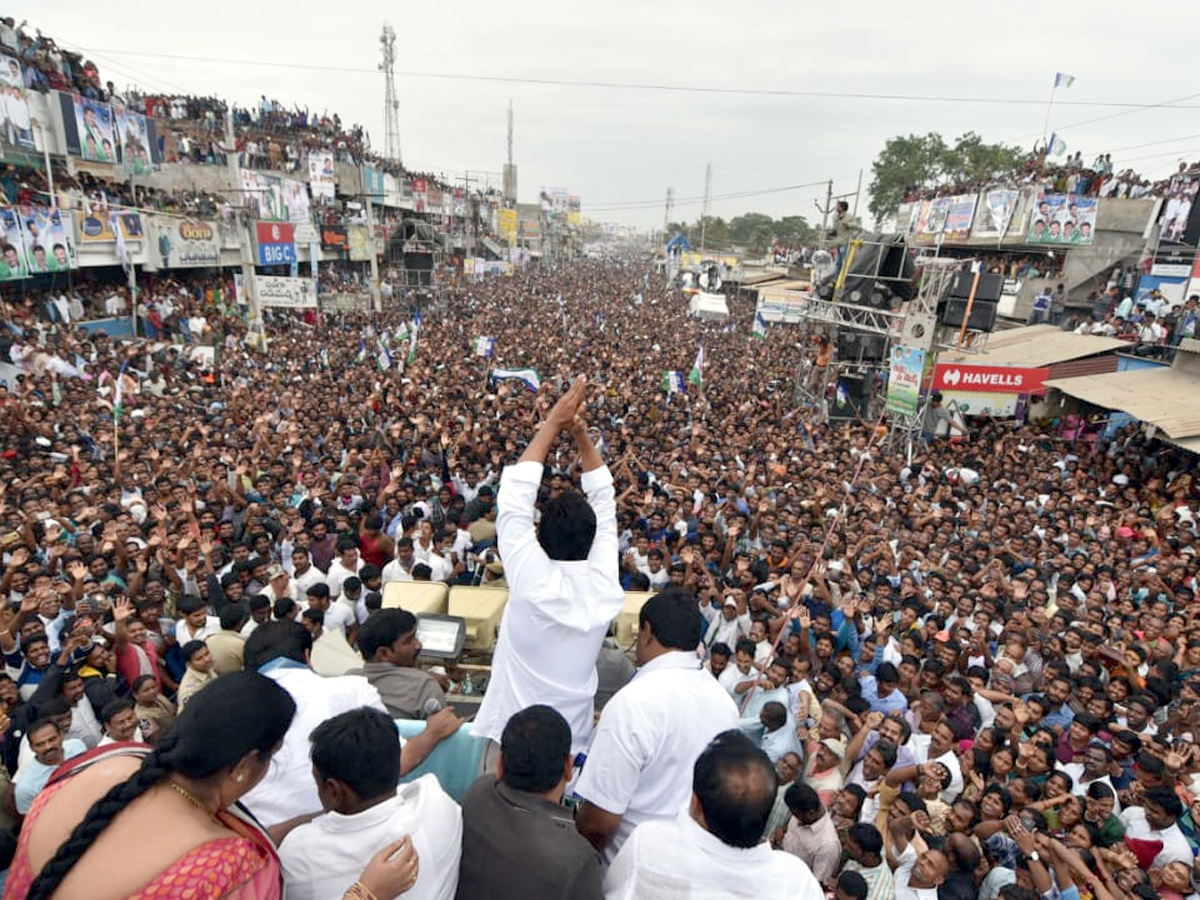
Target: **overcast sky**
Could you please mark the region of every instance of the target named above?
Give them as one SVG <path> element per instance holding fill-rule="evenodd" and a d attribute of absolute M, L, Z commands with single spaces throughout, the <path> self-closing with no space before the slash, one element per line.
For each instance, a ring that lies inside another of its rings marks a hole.
<path fill-rule="evenodd" d="M 1032 2 L 902 4 L 872 0 L 851 4 L 627 0 L 588 4 L 547 0 L 441 3 L 383 2 L 259 4 L 230 0 L 163 6 L 89 0 L 10 1 L 7 11 L 73 49 L 86 48 L 106 81 L 164 92 L 215 94 L 247 105 L 263 95 L 365 124 L 378 151 L 384 144 L 379 37 L 385 19 L 396 29 L 402 153 L 407 166 L 460 175 L 502 171 L 506 106 L 513 99 L 520 200 L 532 202 L 542 186 L 561 186 L 582 197 L 584 216 L 648 227 L 662 226 L 666 188 L 676 191 L 676 219 L 698 219 L 707 162 L 713 165 L 713 214 L 728 218 L 748 211 L 821 219 L 813 200 L 824 198 L 824 186 L 735 198 L 721 196 L 834 180 L 835 193 L 853 192 L 862 168 L 865 212 L 871 162 L 890 136 L 937 129 L 948 139 L 973 129 L 989 140 L 1031 145 L 1041 134 L 1055 71 L 1076 76 L 1074 87 L 1058 91 L 1050 123 L 1074 153 L 1112 152 L 1114 163 L 1155 177 L 1173 170 L 1180 158 L 1200 159 L 1200 68 L 1193 64 L 1198 38 L 1178 7 L 1162 6 L 1162 17 L 1114 0 L 1080 4 Z M 766 90 L 972 98 L 971 102 L 731 94 L 550 85 L 428 77 L 462 75 Z M 1173 110 L 1071 105 L 1075 103 L 1160 104 L 1196 94 Z M 266 65 L 224 64 L 205 59 L 255 60 Z M 154 58 L 138 51 L 184 58 Z"/>

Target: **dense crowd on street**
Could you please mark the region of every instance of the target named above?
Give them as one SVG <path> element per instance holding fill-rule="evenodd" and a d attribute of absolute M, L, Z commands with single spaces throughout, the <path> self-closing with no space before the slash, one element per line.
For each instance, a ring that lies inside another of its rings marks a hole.
<path fill-rule="evenodd" d="M 373 316 L 271 317 L 266 353 L 251 349 L 243 316 L 222 282 L 162 284 L 195 342 L 216 346 L 218 366 L 186 349 L 183 323 L 149 341 L 115 342 L 46 316 L 36 300 L 7 304 L 2 354 L 25 374 L 0 393 L 0 553 L 3 761 L 9 896 L 49 897 L 107 869 L 131 835 L 184 833 L 183 844 L 157 837 L 107 896 L 124 896 L 203 851 L 258 886 L 282 876 L 295 896 L 510 897 L 636 897 L 662 883 L 736 896 L 921 900 L 1191 897 L 1197 839 L 1200 697 L 1194 459 L 1130 426 L 1108 441 L 1076 441 L 1010 421 L 974 420 L 968 441 L 923 443 L 910 463 L 873 423 L 830 423 L 791 403 L 791 384 L 815 337 L 788 325 L 752 337 L 747 302 L 731 296 L 733 330 L 685 318 L 686 301 L 643 265 L 581 263 L 458 287 L 441 310 L 397 305 Z M 448 704 L 463 688 L 464 673 L 423 664 L 411 615 L 379 607 L 387 584 L 413 580 L 508 584 L 511 602 L 474 734 L 487 743 L 481 780 L 454 800 L 431 774 L 400 785 L 387 778 L 466 738 Z M 596 557 L 551 556 L 538 563 L 504 535 L 518 510 L 583 519 L 594 508 Z M 630 653 L 606 636 L 626 590 L 655 590 Z M 533 564 L 554 568 L 535 583 L 562 585 L 551 620 L 520 612 Z M 323 678 L 307 664 L 331 642 L 361 655 L 362 673 Z M 666 395 L 661 372 L 687 369 L 703 345 L 700 382 Z M 238 797 L 279 843 L 279 862 L 232 804 Z M 427 729 L 401 746 L 389 719 L 428 719 Z M 540 391 L 488 373 L 527 369 L 540 374 Z M 479 336 L 492 338 L 493 356 L 475 355 Z M 87 815 L 87 831 L 54 850 Z M 103 811 L 89 803 L 115 784 Z"/>

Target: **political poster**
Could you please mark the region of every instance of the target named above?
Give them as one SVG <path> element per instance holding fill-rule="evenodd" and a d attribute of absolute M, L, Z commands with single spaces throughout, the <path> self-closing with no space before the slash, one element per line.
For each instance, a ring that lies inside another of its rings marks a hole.
<path fill-rule="evenodd" d="M 122 210 L 109 213 L 92 213 L 76 212 L 76 219 L 79 244 L 113 243 L 117 241 L 117 235 L 113 230 L 114 225 L 120 229 L 122 238 L 127 241 L 141 241 L 144 237 L 144 230 L 141 216 L 135 212 Z"/>
<path fill-rule="evenodd" d="M 925 235 L 937 235 L 944 232 L 952 201 L 950 197 L 941 197 L 931 201 L 928 214 L 922 223 L 921 233 Z"/>
<path fill-rule="evenodd" d="M 116 105 L 113 109 L 119 156 L 126 173 L 135 176 L 152 172 L 157 164 L 161 162 L 157 141 L 157 136 L 153 120 Z"/>
<path fill-rule="evenodd" d="M 539 202 L 540 210 L 551 219 L 567 219 L 570 194 L 565 188 L 547 188 L 543 187 L 540 193 Z"/>
<path fill-rule="evenodd" d="M 17 212 L 18 223 L 21 229 L 21 249 L 24 255 L 28 273 L 32 275 L 62 272 L 78 267 L 73 239 L 63 224 L 59 210 L 43 205 L 22 206 Z M 12 236 L 6 234 L 6 242 L 12 242 Z"/>
<path fill-rule="evenodd" d="M 311 278 L 267 276 L 255 275 L 253 280 L 256 293 L 260 307 L 288 308 L 293 309 L 316 308 L 318 304 L 316 292 Z"/>
<path fill-rule="evenodd" d="M 117 140 L 114 134 L 112 107 L 104 103 L 77 95 L 59 93 L 63 121 L 65 142 L 69 153 L 91 162 L 114 164 L 119 162 L 116 148 Z"/>
<path fill-rule="evenodd" d="M 415 178 L 411 180 L 411 191 L 414 211 L 421 213 L 425 213 L 428 200 L 428 184 L 426 179 L 422 178 Z"/>
<path fill-rule="evenodd" d="M 976 214 L 972 233 L 974 237 L 999 239 L 1005 236 L 1012 222 L 1020 194 L 1018 190 L 1004 189 L 988 190 L 982 195 L 982 201 Z"/>
<path fill-rule="evenodd" d="M 578 226 L 581 222 L 581 198 L 577 195 L 570 195 L 568 199 L 567 210 L 567 219 L 569 224 L 573 226 Z"/>
<path fill-rule="evenodd" d="M 1067 244 L 1084 245 L 1093 243 L 1098 200 L 1075 195 L 1042 193 L 1037 197 L 1027 236 L 1027 243 L 1044 244 Z"/>
<path fill-rule="evenodd" d="M 293 179 L 283 178 L 281 183 L 284 211 L 283 216 L 284 220 L 297 224 L 311 223 L 311 208 L 309 194 L 307 187 L 303 182 Z"/>
<path fill-rule="evenodd" d="M 1194 247 L 1200 242 L 1200 204 L 1197 204 L 1197 196 L 1200 191 L 1200 169 L 1176 174 L 1171 179 L 1169 185 L 1161 219 L 1160 238 L 1161 242 L 1187 244 Z"/>
<path fill-rule="evenodd" d="M 918 409 L 921 386 L 924 374 L 926 355 L 924 349 L 902 346 L 894 346 L 891 354 L 888 386 L 885 403 L 887 411 L 898 415 L 915 416 Z"/>
<path fill-rule="evenodd" d="M 162 269 L 214 267 L 219 265 L 221 252 L 219 235 L 214 222 L 163 216 L 155 216 L 150 220 L 155 239 L 153 247 L 157 252 L 150 255 L 151 263 Z"/>
<path fill-rule="evenodd" d="M 257 259 L 259 265 L 289 265 L 298 263 L 295 244 L 295 227 L 290 223 L 268 222 L 256 222 Z"/>
<path fill-rule="evenodd" d="M 250 170 L 241 169 L 241 180 L 245 207 L 251 218 L 272 222 L 287 221 L 287 211 L 284 195 L 282 179 L 276 176 L 265 174 Z"/>
<path fill-rule="evenodd" d="M 32 120 L 28 107 L 22 69 L 16 58 L 5 55 L 0 58 L 0 91 L 2 102 L 0 106 L 0 120 L 3 124 L 3 140 L 10 146 L 15 146 L 28 151 L 36 150 L 32 129 Z"/>
<path fill-rule="evenodd" d="M 319 205 L 333 205 L 336 192 L 336 185 L 333 154 L 329 151 L 310 151 L 308 156 L 309 178 L 309 184 L 313 201 Z"/>
<path fill-rule="evenodd" d="M 0 244 L 0 281 L 18 280 L 28 276 L 27 265 L 23 251 L 22 229 L 18 212 L 14 209 L 0 209 L 0 228 L 3 232 L 3 238 Z"/>
<path fill-rule="evenodd" d="M 970 237 L 971 227 L 975 212 L 977 196 L 973 194 L 952 197 L 948 206 L 943 231 L 945 241 L 965 241 Z"/>

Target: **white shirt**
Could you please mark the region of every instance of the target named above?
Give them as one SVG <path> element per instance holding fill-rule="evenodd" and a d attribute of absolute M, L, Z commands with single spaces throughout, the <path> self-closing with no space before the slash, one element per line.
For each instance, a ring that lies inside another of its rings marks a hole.
<path fill-rule="evenodd" d="M 745 695 L 736 693 L 736 687 L 743 682 L 756 680 L 759 676 L 758 672 L 752 668 L 747 673 L 743 673 L 738 669 L 736 664 L 730 663 L 718 678 L 718 682 L 735 702 L 739 702 Z"/>
<path fill-rule="evenodd" d="M 310 563 L 309 568 L 301 575 L 292 574 L 292 583 L 295 587 L 297 592 L 296 596 L 301 598 L 305 597 L 309 588 L 316 584 L 322 583 L 326 583 L 325 575 L 314 565 Z"/>
<path fill-rule="evenodd" d="M 201 628 L 193 630 L 184 617 L 177 621 L 175 627 L 175 640 L 180 647 L 193 640 L 203 641 L 220 631 L 220 621 L 217 616 L 206 616 L 205 624 Z"/>
<path fill-rule="evenodd" d="M 398 788 L 398 794 L 354 816 L 328 812 L 290 832 L 279 849 L 288 900 L 322 900 L 341 896 L 357 879 L 377 851 L 409 834 L 420 861 L 417 883 L 403 895 L 406 900 L 453 900 L 457 887 L 462 834 L 461 809 L 441 787 L 435 775 L 428 774 Z"/>
<path fill-rule="evenodd" d="M 413 580 L 410 570 L 405 569 L 397 557 L 384 566 L 381 572 L 381 584 L 385 585 L 390 582 L 409 582 Z M 413 565 L 417 561 L 413 558 Z"/>
<path fill-rule="evenodd" d="M 598 683 L 595 664 L 610 625 L 623 608 L 624 594 L 619 581 L 616 518 L 612 477 L 606 466 L 583 474 L 581 484 L 596 517 L 596 533 L 586 561 L 552 561 L 539 544 L 532 514 L 544 466 L 528 461 L 504 468 L 497 498 L 497 540 L 510 593 L 493 658 L 491 679 L 474 723 L 473 734 L 498 742 L 511 715 L 533 704 L 547 704 L 560 713 L 572 728 L 572 754 L 586 750 L 593 730 L 593 700 Z"/>
<path fill-rule="evenodd" d="M 824 891 L 806 864 L 797 857 L 763 843 L 747 849 L 730 846 L 704 829 L 686 813 L 673 820 L 647 822 L 635 830 L 607 871 L 604 886 L 605 900 L 729 900 L 735 898 L 762 900 L 824 900 Z"/>
<path fill-rule="evenodd" d="M 341 593 L 343 582 L 350 577 L 356 575 L 364 564 L 361 556 L 356 559 L 356 568 L 352 571 L 346 568 L 341 562 L 340 557 L 335 557 L 330 564 L 326 578 L 326 582 L 330 591 L 331 598 L 337 598 Z"/>
<path fill-rule="evenodd" d="M 655 819 L 673 819 L 687 808 L 692 792 L 692 771 L 696 759 L 715 735 L 738 726 L 738 708 L 725 690 L 702 668 L 694 652 L 668 651 L 642 666 L 630 682 L 613 696 L 604 709 L 576 789 L 578 795 L 607 812 L 622 816 L 620 827 L 604 857 L 609 863 L 637 825 Z"/>
<path fill-rule="evenodd" d="M 1190 845 L 1176 822 L 1168 828 L 1161 830 L 1153 829 L 1147 821 L 1144 808 L 1140 806 L 1132 806 L 1121 813 L 1119 817 L 1125 828 L 1126 837 L 1163 842 L 1163 848 L 1151 863 L 1151 868 L 1161 868 L 1174 861 L 1179 861 L 1191 866 L 1194 860 Z"/>
<path fill-rule="evenodd" d="M 931 737 L 927 735 L 914 732 L 907 745 L 913 755 L 914 760 L 918 765 L 930 761 L 941 763 L 950 771 L 951 780 L 949 785 L 940 795 L 943 802 L 952 803 L 962 792 L 964 785 L 961 766 L 957 757 L 952 749 L 938 757 L 930 758 Z"/>
<path fill-rule="evenodd" d="M 910 887 L 909 883 L 913 869 L 918 859 L 918 855 L 914 847 L 910 843 L 898 859 L 899 864 L 894 873 L 894 900 L 937 900 L 938 895 L 937 888 L 922 888 Z"/>
<path fill-rule="evenodd" d="M 336 715 L 365 706 L 387 712 L 376 689 L 362 676 L 322 677 L 301 663 L 286 659 L 275 659 L 260 668 L 260 673 L 274 680 L 297 701 L 297 710 L 280 749 L 272 756 L 268 773 L 258 785 L 244 797 L 243 801 L 263 826 L 268 828 L 298 816 L 319 811 L 322 807 L 312 774 L 310 758 L 310 734 L 319 724 Z"/>
<path fill-rule="evenodd" d="M 323 625 L 324 630 L 340 630 L 345 636 L 349 629 L 357 625 L 357 617 L 355 612 L 350 606 L 339 599 L 331 604 L 325 611 Z"/>

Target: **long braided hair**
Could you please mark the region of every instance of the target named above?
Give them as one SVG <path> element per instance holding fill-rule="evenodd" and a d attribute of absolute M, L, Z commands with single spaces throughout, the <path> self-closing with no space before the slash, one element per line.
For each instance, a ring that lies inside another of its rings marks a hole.
<path fill-rule="evenodd" d="M 98 800 L 36 877 L 26 900 L 49 900 L 78 861 L 121 811 L 174 772 L 199 781 L 228 771 L 250 752 L 256 751 L 264 760 L 285 734 L 295 712 L 295 703 L 289 694 L 270 679 L 253 671 L 227 674 L 199 691 L 184 709 L 157 748 L 147 755 L 138 771 Z"/>

